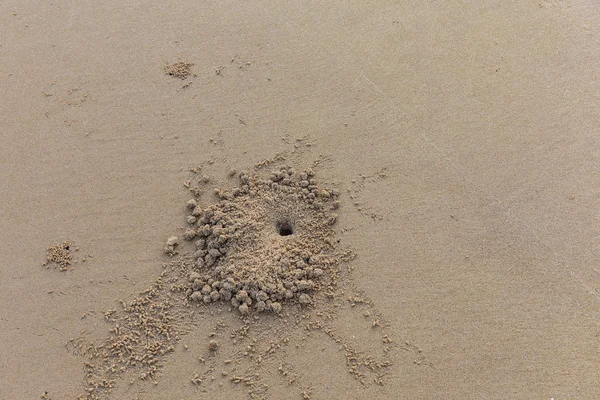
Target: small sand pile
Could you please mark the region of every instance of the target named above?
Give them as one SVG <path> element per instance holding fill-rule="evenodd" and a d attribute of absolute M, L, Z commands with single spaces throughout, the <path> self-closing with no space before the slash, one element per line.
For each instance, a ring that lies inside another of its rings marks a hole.
<path fill-rule="evenodd" d="M 186 79 L 191 73 L 191 67 L 195 64 L 191 63 L 181 62 L 182 61 L 167 65 L 163 68 L 166 74 L 174 77 L 182 79 Z"/>
<path fill-rule="evenodd" d="M 44 266 L 52 264 L 58 267 L 60 271 L 64 271 L 68 270 L 72 263 L 73 259 L 71 251 L 71 244 L 68 240 L 59 244 L 47 247 L 47 260 Z"/>
<path fill-rule="evenodd" d="M 268 179 L 245 173 L 239 175 L 239 186 L 231 190 L 214 189 L 219 202 L 205 207 L 200 206 L 194 198 L 187 203 L 190 214 L 187 218 L 189 226 L 183 238 L 195 244 L 195 269 L 189 273 L 190 286 L 186 293 L 191 301 L 207 303 L 218 302 L 229 302 L 244 315 L 254 311 L 269 311 L 280 314 L 284 303 L 308 305 L 314 302 L 313 293 L 335 285 L 339 260 L 335 253 L 334 232 L 332 228 L 337 216 L 332 211 L 338 207 L 336 190 L 329 191 L 318 187 L 312 169 L 296 173 L 292 167 L 285 167 L 271 173 Z M 173 254 L 180 241 L 175 237 L 170 237 L 164 252 Z"/>

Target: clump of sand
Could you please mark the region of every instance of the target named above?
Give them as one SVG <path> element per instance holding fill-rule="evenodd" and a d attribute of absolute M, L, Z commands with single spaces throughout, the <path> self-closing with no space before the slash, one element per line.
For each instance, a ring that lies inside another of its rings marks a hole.
<path fill-rule="evenodd" d="M 333 212 L 338 206 L 336 190 L 328 190 L 318 187 L 313 170 L 297 172 L 292 167 L 285 167 L 273 171 L 266 179 L 257 174 L 251 175 L 243 172 L 239 174 L 239 186 L 229 190 L 215 189 L 214 193 L 218 199 L 216 203 L 203 207 L 194 198 L 187 203 L 189 228 L 184 232 L 184 239 L 193 242 L 195 247 L 195 268 L 188 275 L 190 285 L 186 293 L 190 301 L 207 303 L 228 302 L 242 314 L 266 311 L 281 313 L 283 304 L 294 303 L 306 306 L 313 303 L 313 294 L 324 288 L 333 287 L 336 283 L 339 259 L 336 254 L 333 225 L 338 217 Z M 169 255 L 173 252 L 173 238 L 169 238 L 165 250 Z"/>
<path fill-rule="evenodd" d="M 172 236 L 170 237 L 169 237 L 166 243 L 164 248 L 164 252 L 170 256 L 177 254 L 176 246 L 177 248 L 180 242 L 178 237 L 176 236 Z"/>
<path fill-rule="evenodd" d="M 73 261 L 73 257 L 71 251 L 72 243 L 68 240 L 53 246 L 49 246 L 47 249 L 47 259 L 45 264 L 44 262 L 44 266 L 53 265 L 59 268 L 60 271 L 64 271 L 68 270 L 71 265 Z"/>
<path fill-rule="evenodd" d="M 191 73 L 191 67 L 195 64 L 181 61 L 180 62 L 176 62 L 172 64 L 169 64 L 164 67 L 164 70 L 166 74 L 174 77 L 182 79 L 186 79 Z"/>

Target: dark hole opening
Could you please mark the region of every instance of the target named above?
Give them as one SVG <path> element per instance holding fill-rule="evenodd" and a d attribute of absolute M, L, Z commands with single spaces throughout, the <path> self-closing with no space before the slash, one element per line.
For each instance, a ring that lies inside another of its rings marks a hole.
<path fill-rule="evenodd" d="M 282 220 L 277 222 L 276 226 L 278 233 L 282 236 L 286 236 L 294 234 L 294 231 L 293 226 L 289 220 Z"/>

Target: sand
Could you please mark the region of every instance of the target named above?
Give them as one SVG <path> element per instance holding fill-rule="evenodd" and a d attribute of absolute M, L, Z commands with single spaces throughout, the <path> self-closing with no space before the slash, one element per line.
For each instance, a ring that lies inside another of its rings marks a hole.
<path fill-rule="evenodd" d="M 304 340 L 313 332 L 319 332 L 331 340 L 330 344 L 345 357 L 347 372 L 365 388 L 375 384 L 383 386 L 393 363 L 389 357 L 396 345 L 381 322 L 381 316 L 354 287 L 348 265 L 355 257 L 352 251 L 339 249 L 332 226 L 336 224 L 339 190 L 327 190 L 318 185 L 313 169 L 297 172 L 291 166 L 281 166 L 266 174 L 240 172 L 238 184 L 229 189 L 214 188 L 212 202 L 195 189 L 213 181 L 196 170 L 198 186 L 191 190 L 197 196 L 187 202 L 185 207 L 195 221 L 186 218 L 188 225 L 183 235 L 188 245 L 176 236 L 169 236 L 163 251 L 173 261 L 163 264 L 163 270 L 153 286 L 143 291 L 132 302 L 121 301 L 121 308 L 104 311 L 104 319 L 110 326 L 107 338 L 94 342 L 81 335 L 68 341 L 66 347 L 73 355 L 81 358 L 85 374 L 84 388 L 79 398 L 93 400 L 122 396 L 122 386 L 148 381 L 158 385 L 163 371 L 182 341 L 195 332 L 201 324 L 233 329 L 224 346 L 220 346 L 215 331 L 197 343 L 206 342 L 207 355 L 198 357 L 200 364 L 208 364 L 201 374 L 195 373 L 189 380 L 197 389 L 208 393 L 213 390 L 214 370 L 221 369 L 219 385 L 244 383 L 244 390 L 250 398 L 269 398 L 271 385 L 263 377 L 282 371 L 288 347 L 305 348 Z M 369 334 L 380 354 L 360 348 L 333 325 L 343 311 L 358 304 L 369 306 L 362 314 L 353 313 L 358 322 L 375 317 Z M 287 382 L 308 399 L 312 383 L 296 376 Z M 66 242 L 50 249 L 50 254 L 69 252 L 71 246 Z M 226 351 L 237 355 L 236 359 L 223 359 L 220 355 Z M 223 316 L 233 321 L 227 324 L 222 321 Z M 276 164 L 269 160 L 270 169 Z M 69 257 L 62 255 L 57 262 Z"/>
<path fill-rule="evenodd" d="M 587 1 L 398 3 L 394 2 L 182 2 L 167 5 L 141 1 L 59 2 L 2 2 L 0 32 L 0 185 L 2 192 L 0 227 L 0 399 L 40 398 L 51 399 L 246 399 L 596 399 L 600 389 L 598 236 L 598 108 L 599 10 Z"/>

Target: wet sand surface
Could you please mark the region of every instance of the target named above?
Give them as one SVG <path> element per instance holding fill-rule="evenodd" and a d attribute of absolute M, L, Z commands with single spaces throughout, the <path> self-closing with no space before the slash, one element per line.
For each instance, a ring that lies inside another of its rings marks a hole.
<path fill-rule="evenodd" d="M 0 185 L 3 194 L 0 215 L 0 398 L 197 399 L 595 399 L 600 391 L 599 260 L 600 211 L 599 114 L 600 10 L 590 1 L 400 3 L 389 1 L 356 2 L 184 1 L 174 5 L 140 1 L 58 2 L 4 1 L 0 6 Z"/>

